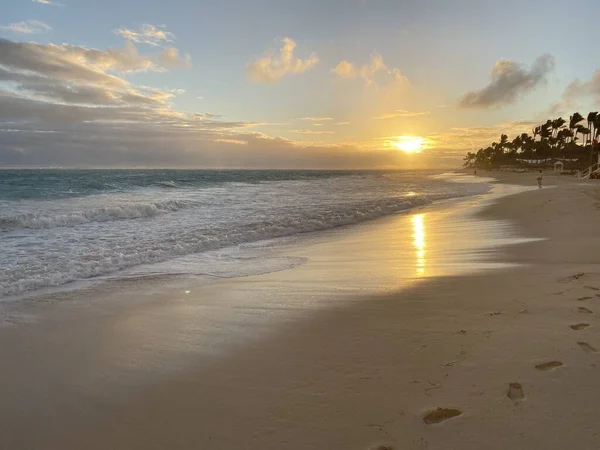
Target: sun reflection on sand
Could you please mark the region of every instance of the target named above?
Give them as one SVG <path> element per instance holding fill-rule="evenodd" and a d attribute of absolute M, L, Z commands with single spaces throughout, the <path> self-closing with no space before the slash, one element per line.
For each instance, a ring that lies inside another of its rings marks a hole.
<path fill-rule="evenodd" d="M 416 269 L 417 275 L 421 276 L 425 274 L 426 268 L 426 236 L 424 220 L 425 218 L 425 214 L 419 214 L 412 216 L 413 234 L 413 245 L 416 250 Z"/>

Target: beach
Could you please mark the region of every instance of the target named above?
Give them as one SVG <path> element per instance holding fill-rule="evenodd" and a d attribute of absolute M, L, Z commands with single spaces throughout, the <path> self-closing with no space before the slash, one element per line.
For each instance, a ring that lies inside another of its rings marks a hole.
<path fill-rule="evenodd" d="M 251 251 L 268 253 L 281 269 L 207 281 L 187 276 L 132 277 L 72 291 L 52 293 L 1 305 L 0 350 L 4 363 L 0 376 L 0 447 L 10 449 L 370 449 L 380 447 L 398 449 L 529 449 L 600 448 L 594 397 L 600 388 L 599 363 L 600 263 L 595 251 L 600 243 L 600 185 L 571 177 L 545 176 L 545 189 L 537 190 L 533 174 L 491 173 L 498 180 L 493 193 L 448 200 L 368 222 L 312 234 L 273 249 L 258 247 Z"/>

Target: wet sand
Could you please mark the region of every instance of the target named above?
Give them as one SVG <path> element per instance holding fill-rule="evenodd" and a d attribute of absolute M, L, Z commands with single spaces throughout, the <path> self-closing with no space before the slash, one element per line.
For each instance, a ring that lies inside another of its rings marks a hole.
<path fill-rule="evenodd" d="M 383 444 L 396 449 L 529 449 L 600 448 L 596 395 L 600 390 L 598 367 L 600 296 L 600 211 L 600 184 L 548 176 L 545 183 L 556 187 L 517 194 L 488 205 L 485 200 L 470 199 L 458 205 L 431 208 L 311 238 L 302 245 L 278 249 L 283 254 L 306 258 L 307 263 L 294 269 L 257 276 L 201 284 L 190 279 L 138 280 L 104 286 L 87 293 L 60 294 L 3 308 L 0 348 L 4 363 L 0 375 L 0 447 L 14 449 L 190 449 L 371 449 Z M 493 174 L 505 182 L 530 185 L 530 174 Z M 535 240 L 525 242 L 512 239 L 513 231 Z M 474 209 L 477 218 L 464 213 Z"/>

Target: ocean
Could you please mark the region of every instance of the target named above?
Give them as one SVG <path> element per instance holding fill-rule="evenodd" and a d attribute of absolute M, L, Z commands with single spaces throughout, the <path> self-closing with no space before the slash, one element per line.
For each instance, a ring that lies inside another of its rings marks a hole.
<path fill-rule="evenodd" d="M 481 194 L 489 191 L 489 184 L 468 182 L 468 177 L 451 177 L 422 172 L 408 172 L 195 170 L 0 170 L 0 297 L 18 295 L 44 288 L 63 286 L 75 281 L 88 280 L 134 272 L 138 275 L 171 272 L 175 264 L 177 273 L 194 272 L 192 257 L 219 250 L 219 263 L 228 258 L 240 258 L 227 250 L 245 245 L 363 222 L 446 199 Z"/>

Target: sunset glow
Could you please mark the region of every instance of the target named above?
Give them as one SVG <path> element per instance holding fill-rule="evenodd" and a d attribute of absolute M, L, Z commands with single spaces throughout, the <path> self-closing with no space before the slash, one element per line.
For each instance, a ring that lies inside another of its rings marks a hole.
<path fill-rule="evenodd" d="M 394 146 L 398 149 L 403 151 L 407 153 L 419 153 L 423 150 L 424 140 L 422 137 L 401 136 L 398 137 L 398 141 L 394 142 Z"/>
<path fill-rule="evenodd" d="M 442 0 L 430 2 L 289 0 L 284 8 L 272 8 L 268 2 L 217 2 L 206 8 L 201 1 L 181 0 L 174 12 L 165 2 L 154 1 L 147 12 L 134 7 L 121 11 L 123 1 L 75 2 L 68 0 L 5 0 L 0 26 L 0 136 L 0 167 L 97 167 L 321 169 L 414 169 L 462 167 L 465 152 L 478 152 L 506 134 L 510 140 L 536 128 L 541 111 L 552 110 L 552 119 L 567 118 L 576 110 L 596 111 L 600 84 L 594 64 L 572 65 L 573 48 L 549 46 L 543 35 L 532 36 L 524 13 L 516 24 L 513 11 L 500 2 L 472 0 L 474 23 L 512 23 L 509 40 L 504 29 L 470 28 L 458 35 L 444 28 L 464 21 L 464 11 Z M 565 42 L 578 32 L 580 42 L 594 42 L 594 25 L 553 31 L 555 42 Z M 582 9 L 590 19 L 600 14 L 600 3 L 589 0 Z M 222 17 L 230 17 L 230 9 L 245 21 L 221 23 Z M 559 11 L 551 7 L 548 12 L 561 22 Z"/>

